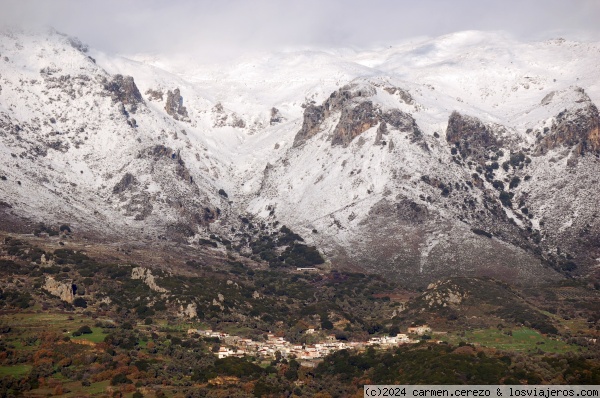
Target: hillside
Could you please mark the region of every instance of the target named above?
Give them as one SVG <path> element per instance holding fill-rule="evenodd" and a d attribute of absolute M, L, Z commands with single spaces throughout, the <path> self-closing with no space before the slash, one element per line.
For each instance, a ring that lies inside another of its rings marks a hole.
<path fill-rule="evenodd" d="M 228 242 L 235 253 L 257 254 L 246 220 L 270 233 L 285 224 L 318 249 L 329 267 L 380 274 L 422 287 L 442 277 L 490 277 L 527 285 L 559 281 L 565 277 L 598 278 L 600 225 L 596 208 L 599 142 L 598 43 L 582 43 L 563 40 L 521 43 L 502 34 L 470 31 L 373 50 L 292 51 L 249 56 L 226 65 L 212 65 L 188 58 L 143 54 L 119 57 L 94 51 L 76 39 L 56 32 L 6 32 L 0 38 L 0 185 L 0 209 L 8 229 L 30 233 L 40 222 L 49 225 L 69 224 L 95 240 L 111 241 L 126 240 L 134 244 L 171 241 L 201 246 L 212 234 Z"/>

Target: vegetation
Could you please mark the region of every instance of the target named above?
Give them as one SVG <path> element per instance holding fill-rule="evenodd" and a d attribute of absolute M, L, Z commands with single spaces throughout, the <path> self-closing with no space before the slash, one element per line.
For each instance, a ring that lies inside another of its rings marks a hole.
<path fill-rule="evenodd" d="M 157 291 L 140 279 L 131 279 L 133 264 L 115 264 L 88 253 L 68 248 L 41 248 L 23 238 L 4 239 L 0 251 L 0 308 L 0 334 L 0 396 L 82 396 L 107 395 L 109 391 L 126 396 L 329 396 L 360 396 L 363 383 L 426 384 L 554 383 L 599 384 L 600 350 L 586 336 L 598 336 L 599 322 L 596 291 L 573 283 L 521 292 L 503 283 L 483 278 L 452 278 L 422 292 L 405 290 L 396 283 L 372 275 L 338 271 L 298 272 L 295 267 L 318 264 L 323 259 L 286 226 L 270 232 L 255 222 L 257 233 L 248 236 L 247 244 L 253 256 L 270 258 L 259 264 L 234 256 L 218 267 L 201 258 L 182 258 L 185 275 L 152 269 L 156 284 L 167 292 Z M 385 350 L 370 348 L 363 352 L 337 351 L 311 369 L 295 358 L 264 359 L 251 357 L 217 359 L 214 353 L 225 341 L 186 334 L 189 328 L 210 328 L 261 341 L 269 331 L 301 345 L 332 334 L 339 340 L 364 341 L 373 336 L 402 333 L 408 325 L 427 323 L 436 330 L 450 331 L 447 335 L 431 334 L 426 342 Z M 43 289 L 47 276 L 74 286 L 75 298 L 72 305 Z M 189 303 L 194 303 L 198 316 L 191 319 L 177 315 Z M 233 244 L 216 235 L 209 239 L 219 245 Z M 462 299 L 460 303 L 442 301 L 451 294 Z M 440 303 L 431 303 L 430 296 L 439 293 Z M 305 333 L 310 328 L 317 330 L 315 334 Z M 485 231 L 472 231 L 487 237 Z"/>

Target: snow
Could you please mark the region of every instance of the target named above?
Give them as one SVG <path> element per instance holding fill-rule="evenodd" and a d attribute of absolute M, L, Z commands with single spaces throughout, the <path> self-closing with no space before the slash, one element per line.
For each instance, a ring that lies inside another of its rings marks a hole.
<path fill-rule="evenodd" d="M 557 40 L 541 42 L 520 42 L 501 32 L 466 31 L 435 38 L 419 38 L 377 49 L 307 49 L 249 55 L 230 63 L 215 64 L 186 56 L 168 57 L 158 54 L 105 54 L 92 49 L 87 55 L 70 46 L 66 37 L 56 34 L 18 34 L 0 37 L 0 112 L 11 116 L 13 124 L 30 124 L 34 132 L 22 133 L 23 143 L 10 134 L 3 135 L 0 147 L 0 170 L 12 180 L 23 179 L 21 187 L 5 185 L 1 197 L 41 216 L 52 210 L 67 217 L 74 207 L 84 214 L 101 213 L 111 222 L 136 224 L 133 215 L 123 216 L 128 202 L 114 199 L 111 190 L 127 171 L 137 176 L 141 191 L 155 200 L 154 217 L 176 220 L 175 211 L 159 212 L 173 196 L 191 200 L 200 208 L 207 202 L 224 209 L 228 206 L 215 192 L 222 187 L 232 202 L 232 213 L 248 211 L 268 219 L 267 205 L 275 208 L 276 218 L 297 228 L 311 239 L 332 239 L 346 243 L 368 218 L 372 208 L 384 198 L 407 198 L 448 220 L 456 215 L 454 209 L 443 207 L 438 190 L 419 181 L 423 174 L 433 174 L 449 182 L 465 181 L 472 172 L 452 163 L 444 136 L 449 116 L 454 110 L 506 127 L 506 138 L 532 146 L 536 137 L 526 130 L 547 128 L 562 109 L 580 106 L 578 86 L 596 103 L 600 102 L 600 43 Z M 382 110 L 397 109 L 412 114 L 423 133 L 428 152 L 411 141 L 409 134 L 390 129 L 384 146 L 374 144 L 377 125 L 360 135 L 347 148 L 331 145 L 331 136 L 340 114 L 328 118 L 321 131 L 297 149 L 292 147 L 295 136 L 302 126 L 303 104 L 312 101 L 319 105 L 333 92 L 350 83 L 375 88 L 375 94 L 367 98 Z M 139 127 L 131 128 L 110 97 L 100 89 L 99 81 L 115 74 L 132 75 L 146 103 L 134 116 Z M 139 154 L 158 144 L 179 151 L 201 194 L 182 184 L 171 187 L 170 181 L 157 175 L 169 165 L 155 165 Z M 146 90 L 172 91 L 179 88 L 191 122 L 176 121 L 165 112 L 165 100 L 150 100 Z M 18 161 L 10 155 L 29 152 L 38 143 L 59 139 L 70 145 L 67 153 L 49 149 L 46 157 Z M 532 168 L 547 186 L 566 161 L 565 155 L 559 163 L 533 160 Z M 60 87 L 48 88 L 39 70 L 50 67 L 54 78 L 69 75 L 71 88 L 82 92 L 72 97 Z M 396 87 L 406 90 L 415 101 L 412 105 L 384 89 Z M 423 243 L 425 258 L 439 242 L 434 237 Z M 283 123 L 269 123 L 273 106 L 281 112 Z M 532 222 L 537 229 L 544 208 L 540 205 Z M 511 209 L 505 211 L 521 227 L 526 227 Z M 234 117 L 244 121 L 245 127 L 228 124 Z M 325 238 L 311 237 L 312 228 L 320 230 Z M 227 115 L 225 126 L 215 126 L 217 119 Z M 523 182 L 517 193 L 531 188 L 531 183 Z M 224 107 L 221 116 L 214 111 L 218 102 Z M 422 200 L 421 195 L 432 196 L 432 202 Z M 482 194 L 472 192 L 481 204 Z M 89 77 L 90 81 L 76 80 L 81 76 Z"/>

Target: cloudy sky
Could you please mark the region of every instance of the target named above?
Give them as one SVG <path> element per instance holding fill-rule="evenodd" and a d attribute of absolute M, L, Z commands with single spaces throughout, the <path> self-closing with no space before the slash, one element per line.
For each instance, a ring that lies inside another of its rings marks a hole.
<path fill-rule="evenodd" d="M 251 50 L 277 49 L 293 47 L 368 47 L 393 43 L 416 36 L 436 36 L 462 30 L 502 30 L 522 39 L 534 39 L 560 36 L 588 40 L 600 40 L 600 1 L 596 0 L 409 0 L 251 0 L 96 0 L 0 0 L 0 19 L 23 23 L 48 24 L 63 32 L 76 36 L 100 51 L 124 53 L 152 52 L 229 53 L 235 54 Z"/>

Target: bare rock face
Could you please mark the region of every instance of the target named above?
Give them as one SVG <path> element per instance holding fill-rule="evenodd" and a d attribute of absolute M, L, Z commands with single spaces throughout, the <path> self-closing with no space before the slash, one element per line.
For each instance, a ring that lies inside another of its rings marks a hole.
<path fill-rule="evenodd" d="M 52 277 L 48 276 L 45 283 L 44 288 L 53 295 L 68 303 L 73 303 L 74 299 L 74 294 L 73 285 L 71 281 L 63 282 L 57 281 Z"/>
<path fill-rule="evenodd" d="M 377 124 L 379 120 L 378 115 L 371 101 L 365 101 L 354 107 L 343 107 L 340 120 L 335 129 L 333 134 L 332 145 L 340 145 L 347 146 L 353 139 Z"/>
<path fill-rule="evenodd" d="M 141 280 L 152 290 L 157 292 L 164 293 L 168 291 L 161 287 L 156 284 L 156 280 L 150 269 L 145 268 L 141 267 L 136 267 L 132 269 L 131 279 Z"/>
<path fill-rule="evenodd" d="M 408 91 L 398 87 L 385 87 L 384 90 L 390 94 L 394 95 L 398 95 L 403 102 L 409 105 L 414 105 L 415 102 L 413 98 Z"/>
<path fill-rule="evenodd" d="M 404 132 L 413 132 L 413 142 L 421 137 L 421 133 L 413 117 L 407 113 L 394 109 L 384 112 L 378 107 L 374 106 L 372 101 L 366 99 L 376 94 L 376 89 L 371 86 L 348 85 L 333 93 L 322 105 L 308 104 L 305 108 L 302 128 L 297 134 L 294 140 L 294 147 L 300 146 L 309 139 L 322 130 L 322 123 L 334 113 L 340 112 L 340 119 L 333 132 L 332 145 L 338 145 L 347 146 L 352 140 L 366 131 L 382 122 L 386 123 L 394 128 Z"/>
<path fill-rule="evenodd" d="M 189 170 L 186 166 L 184 160 L 182 159 L 179 151 L 175 151 L 172 149 L 163 145 L 157 145 L 148 149 L 147 152 L 142 153 L 141 156 L 147 156 L 152 157 L 155 161 L 159 161 L 162 159 L 168 159 L 175 163 L 175 171 L 178 177 L 187 182 L 193 184 L 194 180 Z"/>
<path fill-rule="evenodd" d="M 188 122 L 190 121 L 188 113 L 186 108 L 183 104 L 183 98 L 180 94 L 180 91 L 177 87 L 173 92 L 169 90 L 167 93 L 167 98 L 166 102 L 165 107 L 166 112 L 170 115 L 176 120 Z"/>
<path fill-rule="evenodd" d="M 110 94 L 114 101 L 122 103 L 130 112 L 135 113 L 139 104 L 143 104 L 144 100 L 135 83 L 133 77 L 118 74 L 113 76 L 111 80 L 104 83 L 104 89 Z"/>
<path fill-rule="evenodd" d="M 158 90 L 149 89 L 144 93 L 148 96 L 148 100 L 151 101 L 163 101 L 163 98 L 164 94 L 162 91 Z"/>
<path fill-rule="evenodd" d="M 387 135 L 388 131 L 387 129 L 387 125 L 385 122 L 381 122 L 379 126 L 376 133 L 376 138 L 374 144 L 375 145 L 381 145 L 382 141 L 383 135 Z"/>
<path fill-rule="evenodd" d="M 126 173 L 120 181 L 120 182 L 116 184 L 113 188 L 113 194 L 118 194 L 123 192 L 129 189 L 134 185 L 137 183 L 137 182 L 134 176 L 130 173 Z"/>
<path fill-rule="evenodd" d="M 485 163 L 485 155 L 488 150 L 495 150 L 502 147 L 504 143 L 495 133 L 494 129 L 490 126 L 485 124 L 475 117 L 464 115 L 454 111 L 449 118 L 446 133 L 446 138 L 447 142 L 457 147 L 462 157 L 466 158 L 468 157 L 482 164 Z"/>
<path fill-rule="evenodd" d="M 454 110 L 449 119 L 446 134 L 446 139 L 449 143 L 454 144 L 462 141 L 470 144 L 470 146 L 487 147 L 500 145 L 492 131 L 483 123 L 477 118 L 461 114 L 455 111 Z"/>
<path fill-rule="evenodd" d="M 271 110 L 270 125 L 274 125 L 283 122 L 284 119 L 280 112 L 277 108 L 273 107 Z"/>
<path fill-rule="evenodd" d="M 191 318 L 197 318 L 197 305 L 194 303 L 189 303 L 184 308 L 183 304 L 180 308 L 179 315 L 182 317 L 193 319 Z"/>
<path fill-rule="evenodd" d="M 300 131 L 296 134 L 293 146 L 296 147 L 301 145 L 320 131 L 320 126 L 327 116 L 324 106 L 318 106 L 310 104 L 304 109 L 303 120 L 303 124 Z"/>
<path fill-rule="evenodd" d="M 225 127 L 227 126 L 237 128 L 246 128 L 246 122 L 238 115 L 234 112 L 227 111 L 219 101 L 212 109 L 214 122 L 213 127 Z M 273 117 L 273 109 L 272 111 L 272 119 Z"/>
<path fill-rule="evenodd" d="M 70 45 L 74 48 L 78 50 L 83 53 L 87 53 L 89 49 L 87 44 L 82 43 L 78 38 L 69 36 L 67 39 Z"/>
<path fill-rule="evenodd" d="M 535 154 L 540 155 L 559 147 L 570 147 L 575 149 L 574 156 L 581 156 L 587 153 L 600 153 L 600 116 L 597 108 L 583 91 L 579 89 L 581 94 L 580 105 L 571 109 L 560 112 L 556 117 L 549 132 L 544 136 L 538 137 L 539 142 L 536 148 Z M 550 97 L 546 102 L 551 101 Z"/>

